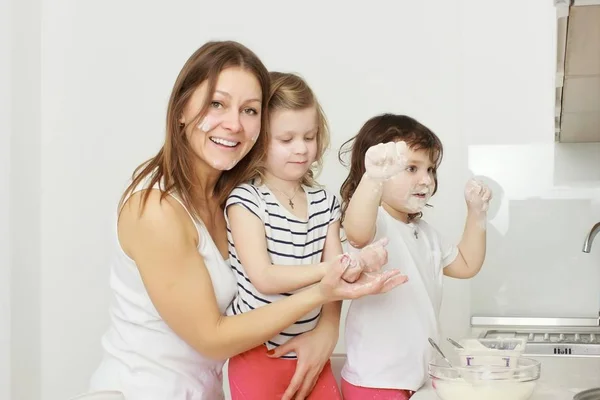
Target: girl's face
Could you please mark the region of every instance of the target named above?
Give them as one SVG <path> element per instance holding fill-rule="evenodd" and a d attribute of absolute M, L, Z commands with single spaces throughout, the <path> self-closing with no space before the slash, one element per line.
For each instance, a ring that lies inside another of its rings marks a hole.
<path fill-rule="evenodd" d="M 414 151 L 409 148 L 406 154 L 407 159 L 406 168 L 400 173 L 394 177 L 384 182 L 383 191 L 382 202 L 401 214 L 405 215 L 418 213 L 423 209 L 432 195 L 435 189 L 434 171 L 435 166 L 430 159 L 428 150 L 420 150 Z"/>
<path fill-rule="evenodd" d="M 277 110 L 272 112 L 270 116 L 270 141 L 266 161 L 266 171 L 280 179 L 290 181 L 300 181 L 305 175 L 315 161 L 317 153 L 318 116 L 316 107 L 310 107 L 302 110 Z"/>

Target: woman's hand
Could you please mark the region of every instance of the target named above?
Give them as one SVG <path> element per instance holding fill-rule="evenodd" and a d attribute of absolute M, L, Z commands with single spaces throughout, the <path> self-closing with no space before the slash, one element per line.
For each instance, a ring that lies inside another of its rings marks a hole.
<path fill-rule="evenodd" d="M 316 328 L 311 331 L 298 336 L 278 347 L 269 356 L 275 358 L 280 357 L 292 351 L 296 353 L 298 359 L 295 372 L 286 391 L 281 400 L 303 400 L 307 398 L 312 391 L 325 365 L 329 360 L 338 340 L 338 330 L 335 325 L 325 324 L 319 324 Z"/>
<path fill-rule="evenodd" d="M 353 282 L 347 282 L 343 277 L 350 266 L 346 254 L 331 263 L 331 267 L 327 270 L 324 277 L 318 284 L 322 294 L 328 301 L 334 301 L 348 299 L 356 299 L 368 295 L 385 293 L 408 280 L 407 276 L 401 275 L 399 270 L 395 269 L 373 272 L 362 272 L 358 278 Z M 371 268 L 377 268 L 375 263 Z"/>

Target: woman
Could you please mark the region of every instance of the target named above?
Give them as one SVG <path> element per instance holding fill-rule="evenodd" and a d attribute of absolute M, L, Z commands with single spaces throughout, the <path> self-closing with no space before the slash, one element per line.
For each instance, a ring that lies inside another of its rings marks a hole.
<path fill-rule="evenodd" d="M 226 317 L 223 312 L 233 298 L 237 288 L 234 275 L 228 263 L 228 246 L 222 205 L 231 189 L 246 179 L 265 152 L 264 130 L 269 82 L 268 72 L 256 55 L 240 44 L 233 42 L 210 42 L 198 49 L 185 64 L 176 81 L 168 105 L 165 143 L 157 155 L 136 169 L 133 180 L 121 199 L 118 215 L 115 258 L 111 270 L 111 286 L 115 295 L 111 311 L 112 325 L 103 338 L 104 359 L 92 378 L 92 390 L 121 390 L 127 400 L 211 400 L 223 398 L 222 383 L 222 366 L 227 358 L 253 348 L 284 329 L 316 306 L 330 303 L 323 324 L 335 325 L 336 340 L 339 305 L 332 302 L 390 290 L 399 283 L 396 273 L 364 275 L 355 283 L 350 285 L 341 279 L 344 269 L 340 262 L 332 263 L 328 273 L 319 284 L 262 308 L 242 315 Z M 297 393 L 295 398 L 302 398 L 308 393 Z"/>

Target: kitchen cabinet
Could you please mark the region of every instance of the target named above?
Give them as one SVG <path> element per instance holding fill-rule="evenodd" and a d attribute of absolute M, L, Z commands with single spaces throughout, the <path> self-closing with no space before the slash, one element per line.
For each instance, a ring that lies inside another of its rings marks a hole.
<path fill-rule="evenodd" d="M 555 141 L 560 142 L 580 143 L 585 142 L 600 142 L 600 0 L 555 0 L 557 12 L 557 40 L 555 108 Z"/>

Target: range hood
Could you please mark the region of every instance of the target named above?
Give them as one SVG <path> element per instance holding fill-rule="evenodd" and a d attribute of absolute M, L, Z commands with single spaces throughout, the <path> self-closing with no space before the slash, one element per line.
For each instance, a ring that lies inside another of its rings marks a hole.
<path fill-rule="evenodd" d="M 555 141 L 560 142 L 600 142 L 600 0 L 554 0 L 557 11 L 557 47 L 555 117 Z"/>

